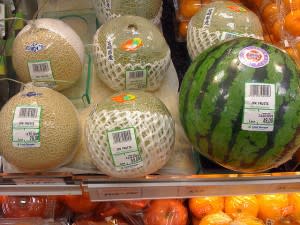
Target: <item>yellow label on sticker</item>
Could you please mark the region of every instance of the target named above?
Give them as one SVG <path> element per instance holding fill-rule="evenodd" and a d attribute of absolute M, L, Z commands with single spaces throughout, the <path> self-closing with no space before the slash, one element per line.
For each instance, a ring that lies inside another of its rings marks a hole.
<path fill-rule="evenodd" d="M 112 101 L 118 102 L 119 103 L 123 103 L 128 101 L 132 101 L 136 99 L 136 96 L 135 95 L 123 93 L 124 94 L 121 94 L 117 96 L 112 97 Z"/>
<path fill-rule="evenodd" d="M 243 7 L 230 5 L 231 6 L 228 6 L 226 7 L 232 11 L 237 12 L 246 12 L 248 11 L 244 8 Z"/>
<path fill-rule="evenodd" d="M 125 51 L 135 51 L 141 47 L 143 46 L 143 42 L 141 38 L 133 38 L 131 39 L 126 41 L 122 43 L 120 48 Z"/>

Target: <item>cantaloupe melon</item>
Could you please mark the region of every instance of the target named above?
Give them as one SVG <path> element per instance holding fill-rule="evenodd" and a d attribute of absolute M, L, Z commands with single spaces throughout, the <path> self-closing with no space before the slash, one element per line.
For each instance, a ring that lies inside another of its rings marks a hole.
<path fill-rule="evenodd" d="M 144 18 L 135 16 L 123 16 L 111 20 L 99 28 L 94 36 L 94 40 L 93 53 L 96 73 L 107 86 L 116 91 L 127 90 L 142 90 L 153 91 L 159 88 L 164 79 L 171 60 L 170 55 L 170 50 L 160 30 Z"/>
<path fill-rule="evenodd" d="M 99 104 L 95 107 L 87 120 L 85 129 L 87 146 L 93 160 L 98 169 L 110 176 L 124 178 L 138 177 L 153 173 L 165 165 L 172 153 L 175 141 L 175 125 L 170 113 L 163 103 L 159 99 L 148 93 L 136 91 L 120 92 L 111 96 Z"/>
<path fill-rule="evenodd" d="M 127 15 L 131 15 L 140 16 L 150 20 L 153 23 L 157 25 L 160 23 L 160 19 L 162 14 L 162 0 L 145 0 L 141 1 L 137 0 L 93 0 L 93 4 L 96 11 L 97 17 L 99 21 L 103 24 L 112 19 L 120 16 Z"/>
<path fill-rule="evenodd" d="M 257 15 L 248 9 L 241 5 L 231 1 L 213 1 L 200 9 L 192 18 L 188 25 L 187 38 L 187 46 L 190 57 L 193 59 L 199 54 L 208 48 L 212 46 L 237 37 L 251 37 L 259 39 L 263 39 L 263 33 L 260 21 Z"/>
<path fill-rule="evenodd" d="M 22 29 L 16 38 L 13 44 L 13 54 L 12 56 L 13 66 L 19 79 L 25 83 L 32 81 L 38 82 L 38 84 L 54 88 L 57 90 L 62 90 L 68 88 L 78 80 L 82 73 L 85 53 L 83 44 L 79 36 L 65 23 L 56 19 L 43 18 L 32 21 Z"/>
<path fill-rule="evenodd" d="M 32 85 L 27 85 L 25 89 L 14 96 L 6 103 L 0 112 L 0 148 L 5 159 L 14 166 L 23 171 L 42 171 L 56 168 L 69 162 L 73 156 L 79 142 L 81 133 L 79 119 L 75 108 L 69 100 L 61 94 L 51 89 L 43 87 L 36 87 Z"/>

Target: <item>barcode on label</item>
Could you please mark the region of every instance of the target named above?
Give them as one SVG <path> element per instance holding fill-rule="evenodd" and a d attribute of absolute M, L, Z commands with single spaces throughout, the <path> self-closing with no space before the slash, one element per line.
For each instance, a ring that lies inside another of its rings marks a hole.
<path fill-rule="evenodd" d="M 239 35 L 234 33 L 224 32 L 223 31 L 221 38 L 219 39 L 224 40 L 231 39 L 239 37 Z"/>
<path fill-rule="evenodd" d="M 258 85 L 256 84 L 252 84 L 251 86 L 250 84 L 250 89 L 249 96 L 254 97 L 270 97 L 272 93 L 271 92 L 271 85 L 266 85 L 262 84 Z"/>
<path fill-rule="evenodd" d="M 132 139 L 130 130 L 125 130 L 127 131 L 116 132 L 118 133 L 112 133 L 113 143 L 113 144 L 127 142 L 131 141 Z"/>
<path fill-rule="evenodd" d="M 136 71 L 128 71 L 129 79 L 133 79 L 142 78 L 146 75 L 146 71 L 144 70 L 140 70 Z"/>
<path fill-rule="evenodd" d="M 19 118 L 37 118 L 38 116 L 38 110 L 40 109 L 36 108 L 20 108 L 19 115 L 18 114 Z"/>
<path fill-rule="evenodd" d="M 36 63 L 32 64 L 33 71 L 36 72 L 49 72 L 50 70 L 49 64 L 47 63 Z"/>

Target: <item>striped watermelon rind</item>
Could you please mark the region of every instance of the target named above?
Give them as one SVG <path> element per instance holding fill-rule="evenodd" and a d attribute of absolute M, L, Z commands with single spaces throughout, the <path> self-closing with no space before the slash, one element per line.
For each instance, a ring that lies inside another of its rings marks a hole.
<path fill-rule="evenodd" d="M 187 135 L 193 145 L 206 157 L 229 169 L 242 172 L 261 172 L 276 167 L 289 160 L 300 145 L 300 112 L 299 71 L 294 61 L 289 56 L 279 49 L 256 39 L 248 38 L 238 38 L 210 48 L 199 55 L 193 62 L 185 75 L 180 90 L 179 103 L 180 119 Z M 276 84 L 276 99 L 274 128 L 272 132 L 248 131 L 240 129 L 242 124 L 246 82 L 269 83 Z M 263 49 L 269 53 L 270 61 L 266 66 L 259 68 L 253 68 L 243 65 L 237 57 L 238 53 L 247 46 L 255 46 Z"/>

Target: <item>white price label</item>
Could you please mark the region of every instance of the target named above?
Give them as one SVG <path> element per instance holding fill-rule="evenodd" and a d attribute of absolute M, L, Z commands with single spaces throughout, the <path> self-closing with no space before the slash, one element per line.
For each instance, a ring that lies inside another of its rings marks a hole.
<path fill-rule="evenodd" d="M 147 86 L 147 70 L 135 70 L 133 71 L 126 71 L 125 83 L 125 87 L 127 90 L 134 89 L 145 89 Z"/>
<path fill-rule="evenodd" d="M 275 100 L 276 96 L 275 89 L 275 84 L 257 83 L 245 83 L 245 99 L 243 119 L 242 129 L 252 131 L 273 131 L 274 127 L 275 113 Z"/>
<path fill-rule="evenodd" d="M 114 164 L 117 170 L 121 170 L 127 168 L 138 168 L 144 165 L 143 164 L 142 158 L 138 149 L 135 132 L 135 128 L 125 128 L 127 129 L 116 130 L 107 132 L 108 139 L 111 152 L 113 158 Z"/>
<path fill-rule="evenodd" d="M 41 111 L 41 107 L 39 106 L 17 106 L 15 110 L 13 122 L 13 130 L 12 134 L 13 138 L 13 146 L 19 148 L 23 148 L 40 147 L 40 129 Z"/>
<path fill-rule="evenodd" d="M 5 35 L 5 20 L 4 22 L 5 16 L 5 5 L 2 3 L 0 3 L 0 34 L 2 39 Z"/>
<path fill-rule="evenodd" d="M 208 8 L 207 10 L 204 18 L 202 27 L 206 28 L 209 27 L 210 27 L 211 22 L 215 8 L 214 7 L 212 8 Z"/>
<path fill-rule="evenodd" d="M 98 190 L 97 191 L 97 198 L 101 199 L 102 200 L 111 200 L 118 199 L 116 200 L 124 199 L 124 200 L 128 199 L 132 199 L 144 197 L 142 195 L 142 188 L 138 187 L 120 187 L 118 188 L 102 188 Z"/>
<path fill-rule="evenodd" d="M 224 32 L 223 31 L 220 37 L 220 40 L 224 41 L 223 40 L 233 39 L 241 36 L 239 35 L 241 34 L 236 33 Z"/>
<path fill-rule="evenodd" d="M 52 72 L 51 65 L 50 61 L 44 60 L 46 61 L 30 61 L 29 60 L 28 65 L 30 76 L 32 80 L 33 81 L 37 82 L 37 86 L 40 86 L 53 87 L 56 85 Z"/>
<path fill-rule="evenodd" d="M 114 62 L 114 58 L 113 43 L 113 38 L 110 36 L 108 36 L 106 40 L 106 50 L 107 60 L 110 62 Z"/>

